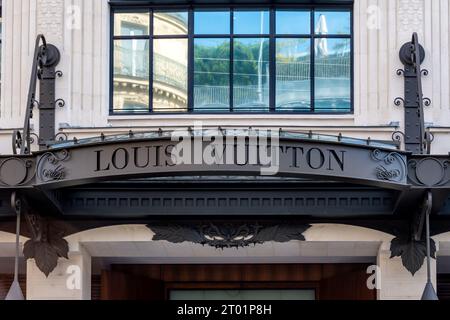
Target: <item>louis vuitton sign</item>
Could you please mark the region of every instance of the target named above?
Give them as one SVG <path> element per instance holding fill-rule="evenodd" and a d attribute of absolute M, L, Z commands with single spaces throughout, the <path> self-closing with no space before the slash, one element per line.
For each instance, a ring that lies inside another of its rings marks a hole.
<path fill-rule="evenodd" d="M 80 144 L 74 144 L 65 148 L 56 149 L 30 156 L 26 159 L 6 157 L 0 158 L 0 175 L 2 187 L 17 187 L 35 185 L 50 188 L 79 185 L 101 181 L 115 181 L 139 178 L 182 175 L 186 176 L 213 175 L 217 176 L 228 175 L 299 177 L 317 180 L 351 182 L 397 189 L 407 186 L 407 176 L 406 155 L 398 152 L 366 146 L 329 142 L 282 138 L 267 136 L 228 136 L 220 138 L 216 136 L 192 136 L 164 137 L 149 139 L 138 139 Z"/>

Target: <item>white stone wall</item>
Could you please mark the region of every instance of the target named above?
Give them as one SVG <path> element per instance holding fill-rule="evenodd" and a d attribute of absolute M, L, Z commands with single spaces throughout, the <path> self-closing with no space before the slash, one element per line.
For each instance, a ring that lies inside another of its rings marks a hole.
<path fill-rule="evenodd" d="M 244 116 L 240 115 L 214 116 L 200 115 L 195 117 L 210 125 L 222 124 L 253 126 L 271 124 L 287 128 L 294 125 L 320 132 L 334 134 L 339 132 L 352 137 L 390 139 L 393 128 L 372 128 L 398 121 L 403 127 L 403 109 L 393 105 L 394 98 L 403 95 L 403 79 L 395 74 L 396 69 L 402 67 L 398 57 L 398 50 L 404 42 L 409 40 L 413 31 L 418 32 L 427 54 L 424 65 L 431 73 L 423 82 L 425 95 L 432 99 L 433 105 L 426 109 L 426 122 L 445 127 L 436 131 L 436 139 L 433 145 L 433 153 L 447 153 L 450 130 L 450 62 L 449 41 L 450 15 L 449 0 L 355 0 L 354 11 L 354 115 L 329 116 L 317 115 Z M 106 0 L 3 0 L 4 41 L 3 39 L 2 88 L 0 115 L 0 153 L 10 153 L 10 129 L 22 126 L 34 39 L 37 33 L 43 32 L 49 40 L 61 49 L 62 61 L 58 68 L 64 72 L 64 78 L 57 80 L 57 96 L 66 100 L 66 107 L 57 111 L 57 123 L 83 129 L 67 130 L 74 136 L 80 137 L 94 134 L 106 127 L 140 127 L 171 125 L 192 125 L 192 117 L 188 115 L 158 116 L 108 116 L 109 94 L 109 7 Z M 34 118 L 34 128 L 38 125 Z"/>
<path fill-rule="evenodd" d="M 57 45 L 61 49 L 62 59 L 58 67 L 65 75 L 57 81 L 56 97 L 66 100 L 66 107 L 57 110 L 57 124 L 72 127 L 63 131 L 79 138 L 98 135 L 101 130 L 113 134 L 133 128 L 144 129 L 149 127 L 191 125 L 193 120 L 203 120 L 206 125 L 235 125 L 254 126 L 275 125 L 286 128 L 300 125 L 306 130 L 334 134 L 341 132 L 347 136 L 389 140 L 394 129 L 385 126 L 391 122 L 399 122 L 403 128 L 403 109 L 393 105 L 394 98 L 403 95 L 403 78 L 396 76 L 395 71 L 402 66 L 398 58 L 398 52 L 403 43 L 409 40 L 413 31 L 417 31 L 427 55 L 424 65 L 431 73 L 423 81 L 424 93 L 434 101 L 431 107 L 426 108 L 426 121 L 442 128 L 434 130 L 436 137 L 433 146 L 433 153 L 446 153 L 450 151 L 450 54 L 449 47 L 450 11 L 449 0 L 354 0 L 354 114 L 334 116 L 314 115 L 201 115 L 109 116 L 109 8 L 107 0 L 3 0 L 2 74 L 0 116 L 0 154 L 11 153 L 11 129 L 22 127 L 34 41 L 37 33 L 44 33 L 50 43 Z M 28 262 L 28 298 L 41 299 L 57 297 L 87 299 L 90 257 L 85 251 L 71 256 L 71 260 L 63 262 L 53 274 L 51 282 L 45 282 L 42 274 L 38 273 L 33 262 Z M 378 254 L 379 262 L 387 273 L 380 298 L 418 298 L 424 281 L 423 270 L 416 276 L 416 282 L 400 268 L 398 259 L 390 260 L 384 244 Z M 78 291 L 67 291 L 64 273 L 68 262 L 77 265 L 83 270 L 86 278 Z M 347 233 L 315 233 L 310 230 L 308 240 L 317 242 L 324 241 L 320 236 L 326 234 L 327 242 L 334 243 Z M 384 236 L 378 236 L 370 241 L 389 242 Z M 324 252 L 336 252 L 336 247 L 323 247 Z M 341 249 L 351 253 L 354 247 L 346 245 Z M 34 129 L 38 126 L 37 119 L 33 119 Z M 43 289 L 50 286 L 53 290 L 47 291 Z"/>

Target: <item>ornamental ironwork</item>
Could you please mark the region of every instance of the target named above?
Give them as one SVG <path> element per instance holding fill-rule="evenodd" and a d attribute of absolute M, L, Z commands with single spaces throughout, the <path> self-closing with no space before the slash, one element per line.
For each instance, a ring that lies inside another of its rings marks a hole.
<path fill-rule="evenodd" d="M 311 225 L 306 224 L 302 224 L 282 223 L 269 225 L 252 221 L 252 222 L 217 223 L 207 222 L 181 224 L 177 223 L 159 224 L 160 225 L 152 224 L 147 226 L 155 233 L 152 240 L 156 241 L 165 240 L 174 243 L 190 242 L 222 249 L 235 247 L 236 248 L 259 244 L 270 241 L 279 242 L 287 242 L 293 240 L 305 241 L 303 234 Z"/>

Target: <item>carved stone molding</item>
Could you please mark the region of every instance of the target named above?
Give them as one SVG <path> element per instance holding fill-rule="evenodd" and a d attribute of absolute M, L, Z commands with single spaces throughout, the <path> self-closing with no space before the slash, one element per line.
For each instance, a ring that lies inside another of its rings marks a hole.
<path fill-rule="evenodd" d="M 64 0 L 37 0 L 37 28 L 38 34 L 44 34 L 49 42 L 55 44 L 63 44 L 64 20 Z"/>
<path fill-rule="evenodd" d="M 23 253 L 26 259 L 34 259 L 38 268 L 47 276 L 54 270 L 60 257 L 68 259 L 68 253 L 69 249 L 67 241 L 63 237 L 63 231 L 56 226 L 50 219 L 41 216 L 37 214 L 26 214 L 25 216 L 31 235 L 31 239 L 24 243 Z"/>
<path fill-rule="evenodd" d="M 409 34 L 413 31 L 420 33 L 423 33 L 424 17 L 424 0 L 398 0 L 397 15 L 398 26 L 399 32 Z"/>
<path fill-rule="evenodd" d="M 419 240 L 420 241 L 415 240 L 411 237 L 405 236 L 396 236 L 391 242 L 390 251 L 391 249 L 391 258 L 396 257 L 401 257 L 403 266 L 413 275 L 421 268 L 424 262 L 427 255 L 426 252 L 426 243 L 425 239 Z M 436 247 L 435 243 L 432 238 L 430 244 L 430 249 L 431 257 L 435 259 Z"/>
<path fill-rule="evenodd" d="M 255 222 L 227 222 L 223 223 L 205 222 L 206 223 L 199 222 L 197 223 L 190 223 L 174 224 L 170 223 L 164 224 L 153 224 L 146 226 L 155 233 L 152 239 L 156 241 L 165 240 L 174 243 L 191 242 L 211 246 L 217 248 L 236 248 L 259 244 L 270 241 L 281 242 L 287 242 L 293 240 L 305 241 L 303 234 L 311 225 L 306 224 L 291 224 L 287 223 L 273 224 L 266 224 Z"/>

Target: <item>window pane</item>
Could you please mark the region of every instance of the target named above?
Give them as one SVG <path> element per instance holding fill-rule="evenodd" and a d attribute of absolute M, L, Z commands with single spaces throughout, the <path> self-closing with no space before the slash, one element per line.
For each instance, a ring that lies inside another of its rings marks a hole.
<path fill-rule="evenodd" d="M 149 100 L 149 44 L 148 40 L 114 40 L 114 72 L 113 110 L 119 112 L 148 112 Z"/>
<path fill-rule="evenodd" d="M 239 111 L 254 112 L 269 111 L 269 105 L 269 40 L 262 38 L 247 38 L 245 39 L 236 39 L 234 42 L 234 63 L 233 94 L 234 106 L 233 110 Z"/>
<path fill-rule="evenodd" d="M 310 111 L 311 104 L 310 100 L 311 96 L 310 86 L 311 82 L 310 78 L 311 42 L 309 39 L 300 39 L 289 38 L 285 39 L 276 39 L 276 109 L 279 111 Z"/>
<path fill-rule="evenodd" d="M 276 10 L 276 34 L 310 34 L 310 30 L 311 28 L 310 24 L 311 19 L 311 15 L 310 11 L 294 11 Z"/>
<path fill-rule="evenodd" d="M 153 110 L 166 112 L 177 111 L 187 111 L 187 47 L 187 39 L 154 39 L 153 74 Z"/>
<path fill-rule="evenodd" d="M 149 35 L 149 29 L 150 17 L 149 13 L 141 12 L 143 13 L 115 13 L 114 18 L 114 35 L 119 36 L 134 36 Z"/>
<path fill-rule="evenodd" d="M 350 39 L 327 39 L 324 38 L 315 40 L 315 111 L 332 112 L 339 111 L 346 112 L 350 111 L 350 92 L 351 84 L 350 80 L 351 68 L 350 43 Z"/>
<path fill-rule="evenodd" d="M 230 47 L 230 43 L 229 39 L 195 39 L 194 44 L 194 107 L 196 110 L 209 111 L 229 111 L 229 95 Z"/>
<path fill-rule="evenodd" d="M 336 12 L 328 11 L 315 11 L 315 34 L 350 34 L 350 12 L 346 11 L 340 11 Z"/>
<path fill-rule="evenodd" d="M 233 15 L 234 23 L 234 34 L 269 34 L 269 11 L 234 11 Z"/>
<path fill-rule="evenodd" d="M 154 12 L 154 29 L 153 31 L 155 35 L 187 35 L 188 31 L 188 12 Z"/>
<path fill-rule="evenodd" d="M 230 34 L 230 11 L 194 11 L 194 30 L 195 34 Z"/>
<path fill-rule="evenodd" d="M 235 289 L 219 290 L 215 289 L 213 290 L 193 289 L 191 290 L 170 290 L 170 300 L 232 300 L 236 301 L 249 300 L 315 300 L 315 290 L 311 289 Z"/>

